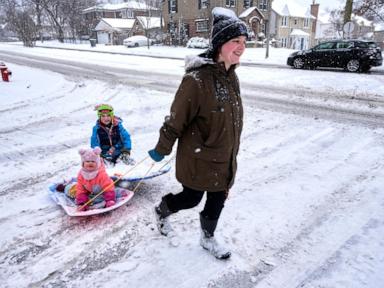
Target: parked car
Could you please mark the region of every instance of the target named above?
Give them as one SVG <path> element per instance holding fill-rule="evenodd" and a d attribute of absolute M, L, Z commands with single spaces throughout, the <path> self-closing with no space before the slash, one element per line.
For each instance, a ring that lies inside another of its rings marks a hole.
<path fill-rule="evenodd" d="M 127 38 L 123 40 L 123 45 L 127 47 L 132 47 L 147 46 L 148 44 L 148 39 L 146 36 L 140 35 L 136 35 Z M 154 41 L 151 39 L 149 39 L 149 45 L 153 45 Z"/>
<path fill-rule="evenodd" d="M 378 66 L 382 65 L 383 59 L 381 50 L 375 42 L 360 40 L 334 40 L 330 41 L 324 42 L 308 50 L 304 50 L 295 52 L 290 55 L 287 60 L 287 64 L 297 69 L 307 68 L 314 69 L 317 67 L 326 67 L 343 68 L 350 72 L 365 72 L 369 70 L 374 66 Z"/>
<path fill-rule="evenodd" d="M 209 47 L 209 40 L 205 38 L 199 37 L 193 37 L 189 39 L 186 46 L 188 48 L 199 48 L 204 49 Z"/>

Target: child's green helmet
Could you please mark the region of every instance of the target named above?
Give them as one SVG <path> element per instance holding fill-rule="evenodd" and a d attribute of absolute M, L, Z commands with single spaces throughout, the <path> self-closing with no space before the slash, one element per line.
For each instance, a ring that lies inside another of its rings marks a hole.
<path fill-rule="evenodd" d="M 98 117 L 101 117 L 102 114 L 106 113 L 110 114 L 108 115 L 112 117 L 114 116 L 113 110 L 113 107 L 111 105 L 107 104 L 100 104 L 96 106 L 95 109 L 97 112 Z"/>

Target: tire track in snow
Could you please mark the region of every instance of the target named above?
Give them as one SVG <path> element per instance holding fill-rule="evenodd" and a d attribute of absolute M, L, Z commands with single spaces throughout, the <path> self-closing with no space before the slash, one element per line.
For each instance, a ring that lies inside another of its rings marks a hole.
<path fill-rule="evenodd" d="M 97 237 L 93 237 L 91 245 L 78 254 L 75 254 L 62 265 L 58 270 L 50 271 L 44 278 L 32 283 L 32 287 L 68 287 L 69 283 L 76 283 L 88 275 L 103 269 L 114 263 L 118 262 L 129 254 L 132 248 L 145 239 L 149 237 L 148 233 L 152 234 L 152 214 L 146 211 L 153 208 L 154 203 L 143 198 L 135 198 L 128 206 L 114 211 L 113 215 L 110 213 L 93 217 L 95 223 L 83 223 L 87 227 L 91 227 L 96 224 L 100 227 L 105 226 L 102 233 Z M 140 207 L 140 212 L 129 217 L 130 210 L 136 210 Z M 56 254 L 56 251 L 47 251 L 48 254 Z M 80 225 L 77 233 L 83 233 Z M 67 227 L 65 231 L 73 230 L 73 227 Z M 72 243 L 75 247 L 80 244 Z M 77 238 L 79 236 L 73 235 L 71 237 Z M 67 235 L 63 232 L 61 237 Z M 58 239 L 61 243 L 64 239 Z M 138 193 L 142 193 L 139 188 Z"/>
<path fill-rule="evenodd" d="M 378 109 L 367 109 L 376 107 L 384 108 L 384 101 L 381 94 L 358 93 L 354 92 L 320 91 L 310 90 L 306 88 L 300 88 L 272 87 L 265 85 L 259 85 L 243 82 L 242 86 L 244 102 L 249 101 L 256 102 L 259 107 L 270 110 L 335 120 L 352 122 L 356 124 L 361 123 L 376 127 L 384 124 L 384 112 L 378 112 L 372 111 Z M 30 65 L 36 67 L 36 62 L 40 63 L 37 67 L 52 70 L 67 75 L 77 76 L 75 78 L 91 78 L 109 82 L 114 85 L 119 83 L 135 87 L 144 87 L 160 91 L 174 93 L 180 80 L 172 75 L 167 75 L 163 73 L 148 72 L 129 69 L 74 62 L 58 59 L 54 61 L 57 63 L 52 63 L 52 59 L 46 57 L 26 55 L 19 53 L 12 53 L 13 56 L 2 54 L 0 50 L 0 55 L 4 55 L 4 59 L 22 65 Z M 366 111 L 357 111 L 356 108 L 347 108 L 350 103 L 356 103 L 361 106 L 363 105 L 367 107 Z M 316 98 L 318 103 L 312 102 L 305 103 L 306 98 L 312 100 Z M 331 105 L 326 105 L 328 100 L 337 100 Z"/>
<path fill-rule="evenodd" d="M 238 287 L 269 288 L 281 287 L 294 288 L 304 287 L 316 277 L 320 277 L 324 270 L 332 260 L 352 239 L 357 236 L 374 220 L 371 214 L 375 211 L 381 211 L 384 204 L 384 198 L 376 191 L 365 191 L 362 183 L 368 181 L 374 181 L 378 177 L 382 177 L 384 159 L 383 156 L 363 171 L 327 197 L 326 201 L 313 208 L 313 215 L 307 217 L 300 232 L 289 242 L 275 252 L 271 250 L 259 255 L 260 260 L 251 271 L 240 271 L 227 273 L 210 284 L 208 288 L 230 288 L 236 282 Z"/>

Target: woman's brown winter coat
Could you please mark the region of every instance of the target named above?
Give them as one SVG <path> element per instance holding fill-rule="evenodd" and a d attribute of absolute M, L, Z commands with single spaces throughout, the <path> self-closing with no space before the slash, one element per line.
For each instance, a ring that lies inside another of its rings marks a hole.
<path fill-rule="evenodd" d="M 170 112 L 161 128 L 159 141 L 155 149 L 159 154 L 166 155 L 171 153 L 174 142 L 178 139 L 176 162 L 176 177 L 179 182 L 192 189 L 211 192 L 228 190 L 233 184 L 237 168 L 236 158 L 239 148 L 239 144 L 243 121 L 243 111 L 239 87 L 238 79 L 234 70 L 235 64 L 227 72 L 223 63 L 216 63 L 206 58 L 194 56 L 194 59 L 186 59 L 186 72 L 175 96 Z"/>

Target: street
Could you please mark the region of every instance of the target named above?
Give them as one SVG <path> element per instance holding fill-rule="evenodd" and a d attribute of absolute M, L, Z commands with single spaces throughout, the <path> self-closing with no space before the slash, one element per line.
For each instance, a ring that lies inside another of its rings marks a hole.
<path fill-rule="evenodd" d="M 200 287 L 221 288 L 302 287 L 306 288 L 325 287 L 372 288 L 383 282 L 384 254 L 384 195 L 382 191 L 384 175 L 384 101 L 383 76 L 320 71 L 313 71 L 244 66 L 238 67 L 245 112 L 238 175 L 224 210 L 217 234 L 220 240 L 231 247 L 233 256 L 227 263 L 214 259 L 198 246 L 199 228 L 198 215 L 203 203 L 194 209 L 180 212 L 172 216 L 171 222 L 177 232 L 180 244 L 175 245 L 157 232 L 152 212 L 154 206 L 167 192 L 177 193 L 181 188 L 174 176 L 174 168 L 167 174 L 144 183 L 127 206 L 105 215 L 86 218 L 69 218 L 47 195 L 48 186 L 56 181 L 76 175 L 79 168 L 78 148 L 88 145 L 92 125 L 97 120 L 93 105 L 103 102 L 111 103 L 130 131 L 133 141 L 132 155 L 139 161 L 156 144 L 158 132 L 183 74 L 183 61 L 118 55 L 103 56 L 92 53 L 67 52 L 64 56 L 56 57 L 54 51 L 26 53 L 0 50 L 0 56 L 13 70 L 12 82 L 0 84 L 2 102 L 0 106 L 0 138 L 4 144 L 0 156 L 0 230 L 0 282 L 2 287 L 175 287 L 190 288 Z"/>

